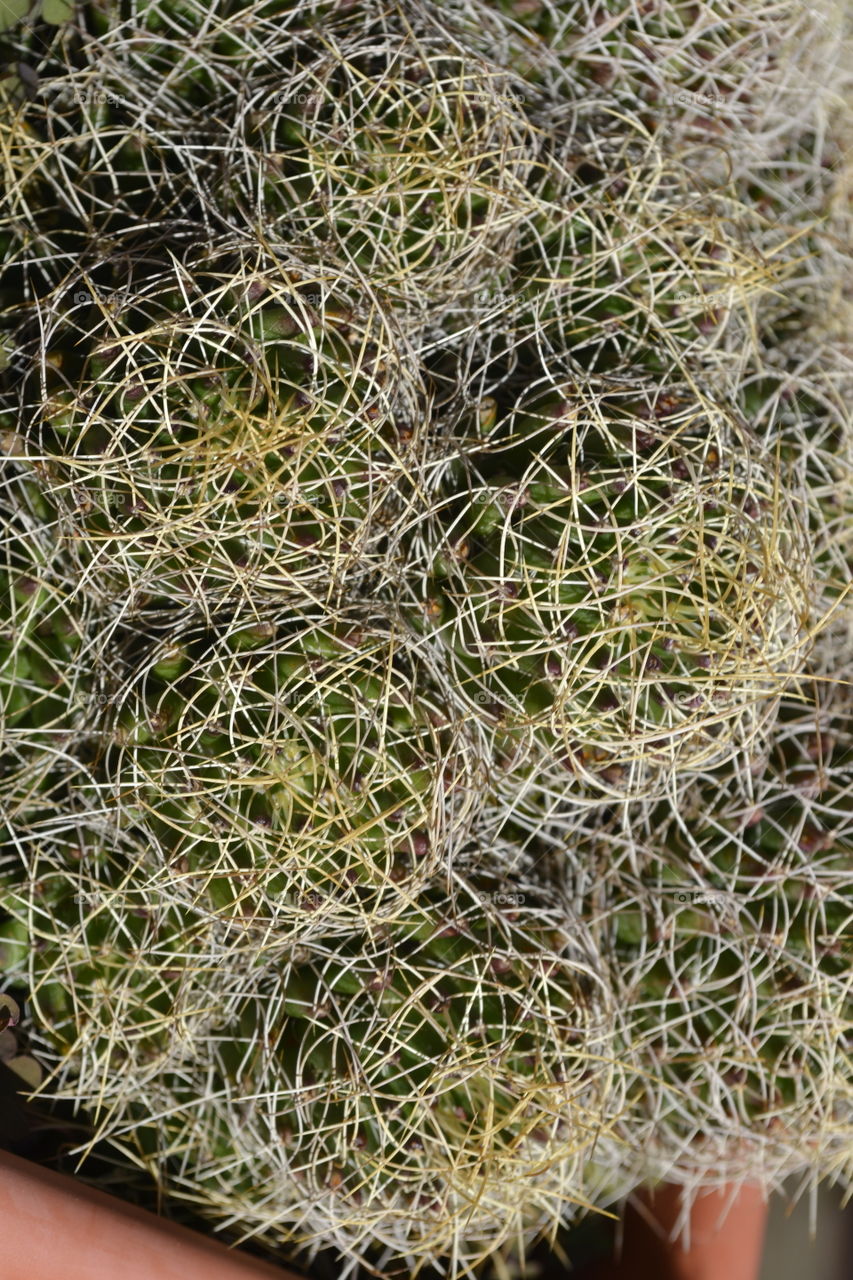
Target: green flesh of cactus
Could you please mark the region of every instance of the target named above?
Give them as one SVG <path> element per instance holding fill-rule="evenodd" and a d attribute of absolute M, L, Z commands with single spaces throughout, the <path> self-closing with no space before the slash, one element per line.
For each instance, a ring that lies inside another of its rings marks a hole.
<path fill-rule="evenodd" d="M 79 706 L 88 682 L 77 666 L 84 648 L 85 625 L 80 611 L 71 607 L 67 591 L 52 571 L 57 542 L 46 525 L 39 528 L 40 498 L 34 486 L 18 478 L 7 480 L 8 492 L 17 496 L 0 504 L 3 527 L 0 609 L 0 740 L 0 750 L 12 739 L 43 745 L 56 740 L 58 734 L 70 727 L 74 707 Z"/>
<path fill-rule="evenodd" d="M 392 1243 L 403 1255 L 416 1256 L 425 1248 L 450 1249 L 459 1237 L 461 1207 L 467 1204 L 466 1240 L 509 1238 L 515 1226 L 542 1212 L 552 1219 L 567 1180 L 621 1105 L 620 1072 L 606 1049 L 610 1009 L 583 932 L 540 905 L 506 912 L 488 904 L 492 885 L 487 875 L 457 881 L 452 898 L 434 888 L 380 933 L 298 947 L 274 962 L 261 950 L 254 959 L 250 984 L 217 966 L 201 932 L 193 944 L 194 963 L 179 983 L 170 969 L 190 936 L 170 937 L 170 919 L 153 905 L 119 933 L 109 912 L 101 911 L 102 930 L 77 924 L 61 947 L 42 958 L 45 966 L 86 946 L 93 961 L 80 961 L 78 999 L 91 1008 L 90 1036 L 101 1019 L 114 1044 L 101 1062 L 105 1100 L 122 1095 L 124 1072 L 141 1073 L 165 1104 L 157 1122 L 133 1098 L 134 1141 L 143 1152 L 158 1153 L 175 1142 L 193 1153 L 194 1183 L 201 1210 L 215 1211 L 223 1178 L 247 1222 L 261 1213 L 286 1239 L 308 1199 L 315 1208 L 303 1228 L 346 1242 Z M 122 990 L 114 960 L 124 947 L 135 959 Z M 107 1027 L 109 1003 L 127 1010 L 118 1036 Z M 69 1007 L 46 1003 L 61 1032 Z"/>
<path fill-rule="evenodd" d="M 537 184 L 537 140 L 519 104 L 523 102 L 510 77 L 451 53 L 444 44 L 425 38 L 404 48 L 379 70 L 374 42 L 359 41 L 308 64 L 287 91 L 274 93 L 257 115 L 266 150 L 277 153 L 263 191 L 263 214 L 271 234 L 308 241 L 318 234 L 349 264 L 354 264 L 387 290 L 390 301 L 403 303 L 422 294 L 421 282 L 431 280 L 430 307 L 440 306 L 476 276 L 486 280 L 497 248 L 511 240 L 533 203 L 527 187 Z M 254 202 L 254 193 L 241 189 L 242 174 L 234 175 L 235 199 L 242 207 Z"/>
<path fill-rule="evenodd" d="M 112 694 L 111 742 L 101 768 L 114 799 L 116 820 L 142 823 L 166 869 L 178 871 L 185 898 L 223 916 L 277 925 L 284 931 L 347 922 L 356 927 L 368 917 L 393 915 L 451 852 L 466 824 L 477 778 L 473 740 L 443 704 L 426 671 L 407 656 L 402 635 L 393 628 L 336 627 L 250 622 L 231 625 L 223 638 L 191 637 L 177 645 L 167 644 Z"/>
<path fill-rule="evenodd" d="M 747 742 L 774 707 L 806 644 L 808 574 L 798 522 L 790 508 L 781 507 L 771 468 L 750 456 L 736 431 L 675 397 L 661 398 L 655 418 L 637 397 L 602 401 L 599 421 L 582 423 L 583 408 L 566 398 L 547 394 L 520 408 L 494 430 L 483 451 L 469 450 L 467 472 L 456 472 L 458 497 L 448 496 L 423 545 L 434 548 L 424 592 L 430 624 L 452 654 L 459 693 L 476 711 L 493 716 L 506 751 L 536 733 L 545 751 L 588 781 L 597 775 L 607 785 L 634 784 L 646 769 L 682 767 L 727 755 L 733 743 Z"/>
<path fill-rule="evenodd" d="M 311 307 L 299 293 L 270 295 L 263 281 L 227 290 L 228 320 L 207 319 L 202 301 L 187 304 L 179 291 L 137 297 L 113 319 L 102 315 L 93 332 L 74 392 L 55 386 L 20 449 L 38 470 L 43 493 L 70 532 L 71 548 L 84 565 L 98 564 L 97 583 L 116 592 L 127 585 L 173 599 L 234 594 L 245 581 L 271 595 L 328 589 L 345 574 L 356 575 L 379 556 L 413 435 L 413 403 L 400 393 L 404 383 L 375 345 L 341 309 Z M 65 383 L 70 371 L 67 358 L 55 383 Z"/>
<path fill-rule="evenodd" d="M 690 1176 L 679 1149 L 687 1132 L 698 1126 L 712 1137 L 709 1169 L 723 1142 L 731 1144 L 725 1158 L 737 1162 L 738 1143 L 768 1143 L 766 1162 L 789 1168 L 800 1158 L 826 1169 L 845 1158 L 842 1148 L 849 1145 L 849 1038 L 853 1017 L 850 995 L 850 802 L 853 777 L 849 701 L 825 690 L 817 713 L 793 699 L 783 702 L 774 745 L 756 756 L 747 777 L 727 767 L 684 786 L 676 806 L 663 803 L 638 822 L 632 836 L 638 870 L 619 865 L 616 842 L 583 849 L 583 874 L 577 851 L 569 849 L 576 883 L 580 874 L 598 883 L 589 900 L 596 944 L 612 958 L 626 1018 L 620 1037 L 646 1081 L 644 1109 L 656 1117 L 652 1141 L 662 1160 L 673 1159 Z M 639 1113 L 630 1110 L 622 1136 L 629 1140 L 644 1130 Z M 706 1166 L 703 1150 L 692 1149 L 693 1169 Z"/>

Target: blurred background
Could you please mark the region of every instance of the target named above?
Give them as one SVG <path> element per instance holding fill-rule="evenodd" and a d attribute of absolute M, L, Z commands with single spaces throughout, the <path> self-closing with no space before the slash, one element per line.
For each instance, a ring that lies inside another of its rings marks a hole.
<path fill-rule="evenodd" d="M 789 1210 L 781 1197 L 774 1198 L 771 1205 L 760 1280 L 784 1280 L 812 1277 L 816 1280 L 849 1280 L 853 1273 L 853 1204 L 842 1210 L 838 1193 L 830 1189 L 819 1192 L 817 1204 L 816 1240 L 809 1239 L 809 1204 L 806 1198 Z"/>

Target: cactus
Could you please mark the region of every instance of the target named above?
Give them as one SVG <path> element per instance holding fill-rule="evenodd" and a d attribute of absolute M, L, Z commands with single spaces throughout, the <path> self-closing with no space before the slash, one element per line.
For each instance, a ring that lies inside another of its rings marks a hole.
<path fill-rule="evenodd" d="M 3 449 L 0 632 L 0 969 L 26 992 L 44 1093 L 88 1107 L 119 1168 L 153 1171 L 175 1216 L 190 1202 L 213 1224 L 289 1252 L 335 1246 L 344 1276 L 361 1264 L 383 1278 L 437 1266 L 453 1280 L 657 1176 L 695 1187 L 726 1177 L 852 1184 L 849 1120 L 851 501 L 849 316 L 840 300 L 850 263 L 838 32 L 816 5 L 721 5 L 711 26 L 689 6 L 454 0 L 446 4 L 182 0 L 38 6 L 10 9 L 0 81 L 0 248 L 9 262 L 0 290 L 0 439 Z"/>
<path fill-rule="evenodd" d="M 596 395 L 588 409 L 576 385 L 535 391 L 481 435 L 480 449 L 464 443 L 426 532 L 417 527 L 412 537 L 414 563 L 423 565 L 422 612 L 454 665 L 458 693 L 472 711 L 494 724 L 499 751 L 531 762 L 540 777 L 561 767 L 588 786 L 637 793 L 653 778 L 725 757 L 751 740 L 770 716 L 786 681 L 796 674 L 808 643 L 810 589 L 808 556 L 796 512 L 781 493 L 771 462 L 756 451 L 746 432 L 705 398 L 698 403 L 678 391 L 657 395 L 628 386 Z"/>
<path fill-rule="evenodd" d="M 322 615 L 244 613 L 204 625 L 172 626 L 153 649 L 138 632 L 126 644 L 125 673 L 110 692 L 105 713 L 93 800 L 120 832 L 130 824 L 145 832 L 151 848 L 151 871 L 180 902 L 261 932 L 270 947 L 334 928 L 350 929 L 397 914 L 437 870 L 448 865 L 470 826 L 482 773 L 479 739 L 443 701 L 442 687 L 394 619 L 351 609 L 334 623 Z"/>
<path fill-rule="evenodd" d="M 0 775 L 3 779 L 0 809 L 0 922 L 8 907 L 7 893 L 15 893 L 30 875 L 32 851 L 52 828 L 66 824 L 75 785 L 85 771 L 81 750 L 90 722 L 98 665 L 95 620 L 89 601 L 74 605 L 62 549 L 36 486 L 22 476 L 13 459 L 3 462 L 0 495 Z M 10 938 L 26 950 L 32 945 L 33 914 L 10 922 Z M 35 914 L 50 923 L 54 895 L 37 878 Z M 3 952 L 0 971 L 11 970 L 20 956 Z M 63 881 L 61 866 L 53 867 L 53 881 L 61 898 Z"/>
<path fill-rule="evenodd" d="M 125 290 L 76 289 L 55 340 L 64 357 L 60 368 L 46 370 L 46 392 L 25 389 L 26 410 L 37 415 L 21 437 L 18 452 L 36 470 L 44 495 L 67 533 L 86 586 L 114 597 L 123 591 L 166 601 L 234 597 L 245 592 L 308 597 L 338 589 L 342 578 L 381 570 L 394 514 L 406 503 L 419 434 L 417 390 L 401 369 L 385 329 L 371 326 L 335 303 L 325 287 L 294 267 L 285 291 L 278 272 L 228 271 L 226 261 L 213 259 Z"/>
<path fill-rule="evenodd" d="M 535 203 L 541 144 L 524 111 L 523 82 L 483 59 L 469 59 L 449 46 L 435 24 L 416 18 L 417 38 L 384 45 L 371 35 L 351 35 L 302 59 L 283 83 L 273 49 L 252 62 L 251 115 L 245 115 L 226 157 L 225 190 L 230 191 L 235 208 L 272 243 L 314 247 L 319 241 L 347 273 L 355 270 L 370 279 L 388 305 L 427 319 L 454 299 L 492 282 L 494 259 L 504 255 Z"/>
<path fill-rule="evenodd" d="M 433 885 L 394 922 L 376 933 L 330 942 L 321 936 L 274 959 L 261 951 L 236 974 L 202 941 L 178 979 L 168 974 L 183 943 L 170 938 L 166 913 L 152 898 L 148 914 L 125 930 L 106 907 L 57 938 L 41 965 L 52 972 L 81 974 L 75 997 L 85 1008 L 93 1050 L 82 1088 L 101 1097 L 105 1132 L 115 1127 L 110 1116 L 133 1116 L 133 1142 L 147 1160 L 180 1149 L 184 1157 L 161 1165 L 176 1195 L 186 1186 L 201 1210 L 215 1219 L 230 1212 L 271 1241 L 331 1242 L 353 1257 L 417 1264 L 447 1253 L 472 1262 L 521 1230 L 554 1222 L 581 1185 L 583 1158 L 623 1106 L 621 1069 L 609 1052 L 610 1006 L 598 959 L 589 949 L 581 922 L 567 926 L 542 897 L 507 910 L 494 902 L 497 876 L 454 877 L 452 893 Z M 114 959 L 123 946 L 131 948 L 134 966 L 124 965 L 124 991 L 114 982 Z M 88 939 L 97 920 L 107 934 L 99 952 Z M 115 1009 L 123 1010 L 118 1036 L 110 1024 Z M 67 1022 L 75 1021 L 57 1010 L 57 1029 Z"/>
<path fill-rule="evenodd" d="M 849 691 L 820 684 L 812 707 L 795 698 L 784 699 L 773 743 L 732 768 L 710 770 L 619 830 L 613 822 L 566 848 L 563 870 L 569 902 L 592 920 L 596 945 L 612 959 L 624 1021 L 617 1035 L 641 1083 L 617 1135 L 626 1143 L 616 1159 L 629 1161 L 629 1181 L 663 1176 L 695 1186 L 706 1180 L 760 1176 L 770 1182 L 794 1173 L 850 1177 L 851 1026 L 850 955 L 853 752 Z"/>
<path fill-rule="evenodd" d="M 117 245 L 142 257 L 157 243 L 186 244 L 193 226 L 198 234 L 198 191 L 204 164 L 200 147 L 186 144 L 199 133 L 200 123 L 186 93 L 186 84 L 170 84 L 162 66 L 150 67 L 123 45 L 117 31 L 112 40 L 82 39 L 74 23 L 56 27 L 50 34 L 25 27 L 9 32 L 8 60 L 12 74 L 0 81 L 0 170 L 4 195 L 0 199 L 0 233 L 9 234 L 18 247 L 14 265 L 24 274 L 59 282 L 82 264 L 91 265 Z M 172 46 L 185 70 L 192 57 L 185 47 Z M 96 6 L 84 6 L 94 15 Z"/>
<path fill-rule="evenodd" d="M 2 532 L 0 568 L 0 752 L 62 746 L 63 739 L 81 719 L 79 715 L 91 682 L 86 667 L 89 608 L 75 608 L 55 528 L 46 521 L 48 510 L 33 482 L 24 478 L 13 462 L 4 464 L 0 509 Z"/>

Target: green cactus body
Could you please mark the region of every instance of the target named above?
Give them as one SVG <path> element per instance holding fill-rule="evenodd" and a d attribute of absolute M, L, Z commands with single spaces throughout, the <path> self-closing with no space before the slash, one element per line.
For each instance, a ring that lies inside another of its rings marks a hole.
<path fill-rule="evenodd" d="M 457 878 L 452 897 L 434 886 L 388 928 L 368 936 L 298 948 L 274 963 L 261 952 L 241 977 L 217 968 L 186 972 L 180 1005 L 215 1011 L 182 1060 L 160 1072 L 154 1087 L 163 1103 L 156 1118 L 141 1108 L 122 1077 L 151 1079 L 141 1038 L 123 1069 L 100 1062 L 104 1100 L 122 1099 L 143 1148 L 158 1154 L 166 1178 L 184 1179 L 163 1156 L 169 1150 L 192 1151 L 194 1197 L 204 1212 L 216 1213 L 226 1178 L 230 1202 L 245 1222 L 256 1222 L 269 1240 L 332 1240 L 339 1246 L 388 1253 L 411 1264 L 453 1250 L 473 1260 L 504 1240 L 554 1221 L 582 1180 L 582 1160 L 622 1107 L 621 1073 L 608 1048 L 609 1009 L 596 958 L 588 949 L 582 924 L 554 928 L 555 913 L 542 903 L 505 910 L 490 903 L 490 881 Z M 128 974 L 127 1007 L 148 998 Z M 157 1016 L 139 1008 L 140 1021 Z"/>
<path fill-rule="evenodd" d="M 114 0 L 91 7 L 91 20 L 94 28 L 109 47 L 115 37 L 116 27 L 125 26 L 125 39 L 131 41 L 136 53 L 136 64 L 148 76 L 159 76 L 161 83 L 160 94 L 167 94 L 186 108 L 207 109 L 222 88 L 215 60 L 209 56 L 221 42 L 212 39 L 197 41 L 206 10 L 195 0 L 177 1 L 148 0 L 135 6 L 132 17 L 133 31 L 128 31 L 128 16 L 122 14 L 121 5 Z"/>
<path fill-rule="evenodd" d="M 197 1006 L 187 988 L 188 973 L 216 964 L 207 952 L 215 943 L 209 922 L 183 904 L 170 905 L 131 869 L 143 865 L 145 849 L 134 846 L 125 834 L 108 851 L 97 831 L 83 820 L 74 830 L 76 838 L 61 844 L 49 833 L 28 841 L 28 874 L 9 875 L 0 900 L 0 964 L 6 977 L 28 985 L 35 1023 L 59 1062 L 75 1063 L 78 1082 L 85 1091 L 94 1076 L 94 1093 L 102 1086 L 101 1072 L 121 1072 L 130 1059 L 149 1076 L 192 1055 L 193 1038 L 208 1024 L 212 1010 Z M 66 828 L 74 823 L 66 801 Z M 79 1071 L 82 1044 L 86 1065 Z"/>
<path fill-rule="evenodd" d="M 13 76 L 0 87 L 0 170 L 5 198 L 0 208 L 0 227 L 19 237 L 30 264 L 37 263 L 55 286 L 66 280 L 68 263 L 86 260 L 94 233 L 107 245 L 110 235 L 138 241 L 140 228 L 151 222 L 146 249 L 157 239 L 181 240 L 193 222 L 192 204 L 197 173 L 205 164 L 199 147 L 185 147 L 186 139 L 200 131 L 192 99 L 195 75 L 203 81 L 205 74 L 186 45 L 173 40 L 156 71 L 142 59 L 106 57 L 98 40 L 81 43 L 72 63 L 65 48 L 46 49 L 41 36 L 38 49 L 18 47 L 18 66 L 27 79 Z M 197 79 L 196 103 L 205 96 Z M 64 259 L 61 271 L 55 263 Z"/>
<path fill-rule="evenodd" d="M 830 607 L 849 603 L 853 566 L 853 435 L 849 428 L 849 411 L 843 388 L 835 386 L 830 364 L 835 351 L 824 352 L 816 370 L 797 371 L 798 349 L 792 340 L 793 349 L 788 360 L 780 360 L 767 377 L 753 379 L 742 387 L 738 397 L 745 417 L 759 430 L 766 432 L 777 448 L 788 489 L 798 493 L 810 535 L 815 576 Z M 808 314 L 799 314 L 803 329 L 808 328 Z M 785 351 L 782 334 L 777 338 L 781 353 Z"/>
<path fill-rule="evenodd" d="M 615 789 L 647 784 L 649 775 L 724 757 L 753 736 L 772 711 L 786 681 L 797 672 L 807 641 L 809 594 L 807 561 L 797 520 L 776 489 L 772 469 L 752 456 L 748 440 L 716 414 L 670 397 L 655 421 L 635 395 L 600 402 L 600 420 L 584 423 L 582 406 L 554 393 L 523 405 L 497 426 L 482 452 L 470 452 L 465 492 L 446 498 L 434 528 L 422 541 L 428 555 L 423 598 L 437 602 L 431 624 L 452 657 L 459 694 L 473 711 L 493 717 L 502 749 L 534 740 L 540 756 L 575 770 L 584 782 Z"/>
<path fill-rule="evenodd" d="M 382 351 L 341 308 L 310 306 L 300 294 L 269 293 L 266 282 L 234 282 L 225 299 L 226 320 L 209 318 L 210 299 L 185 301 L 179 289 L 138 296 L 108 325 L 102 317 L 90 340 L 91 353 L 77 375 L 76 390 L 52 389 L 25 441 L 25 456 L 49 470 L 43 492 L 61 515 L 82 569 L 98 565 L 97 583 L 113 593 L 131 587 L 170 599 L 236 595 L 247 582 L 266 595 L 307 595 L 333 590 L 342 578 L 380 567 L 392 512 L 402 503 L 417 439 L 415 396 L 388 351 Z"/>
<path fill-rule="evenodd" d="M 732 261 L 741 262 L 739 246 L 732 241 L 720 219 L 709 225 L 706 236 L 697 243 L 697 225 L 684 217 L 679 201 L 668 193 L 648 200 L 656 224 L 644 234 L 637 227 L 637 190 L 650 197 L 661 178 L 659 170 L 643 171 L 644 144 L 637 142 L 637 156 L 620 154 L 625 143 L 619 134 L 611 165 L 598 158 L 599 138 L 589 145 L 589 163 L 579 154 L 547 209 L 520 238 L 514 259 L 511 292 L 517 300 L 514 331 L 527 341 L 523 349 L 535 360 L 547 349 L 558 362 L 570 351 L 573 365 L 591 372 L 623 371 L 628 364 L 658 378 L 669 378 L 673 366 L 692 359 L 699 347 L 705 359 L 720 341 L 720 334 L 742 314 L 746 300 L 768 293 L 779 281 L 772 264 L 758 258 L 742 263 L 743 282 L 732 288 Z M 692 189 L 694 174 L 680 172 L 676 184 L 686 192 Z"/>
<path fill-rule="evenodd" d="M 86 611 L 70 607 L 71 591 L 55 564 L 60 554 L 54 530 L 46 525 L 40 526 L 32 508 L 38 508 L 38 494 L 25 480 L 8 476 L 0 514 L 3 524 L 0 577 L 0 749 L 33 750 L 52 744 L 56 747 L 77 722 L 92 686 L 92 673 L 80 664 L 87 644 Z"/>
<path fill-rule="evenodd" d="M 487 283 L 496 249 L 510 242 L 532 206 L 540 146 L 511 77 L 454 53 L 436 34 L 424 35 L 416 42 L 402 42 L 390 59 L 377 54 L 374 41 L 355 36 L 304 65 L 283 92 L 279 75 L 253 118 L 264 142 L 259 164 L 270 156 L 259 205 L 256 192 L 258 174 L 235 170 L 230 179 L 236 205 L 263 221 L 267 235 L 299 244 L 325 237 L 327 246 L 383 290 L 391 304 L 441 310 L 476 281 Z"/>
<path fill-rule="evenodd" d="M 596 944 L 613 957 L 621 1007 L 631 1012 L 619 1037 L 645 1083 L 620 1135 L 636 1142 L 633 1178 L 652 1176 L 665 1167 L 678 1179 L 696 1177 L 696 1169 L 733 1169 L 760 1145 L 764 1168 L 782 1177 L 806 1166 L 821 1171 L 849 1169 L 850 1030 L 853 1024 L 849 977 L 850 957 L 853 752 L 848 695 L 825 687 L 816 708 L 804 708 L 796 698 L 783 701 L 773 746 L 754 756 L 751 770 L 716 769 L 683 786 L 675 797 L 638 816 L 628 841 L 633 859 L 621 859 L 614 841 L 569 850 L 568 877 L 592 915 Z M 711 1138 L 685 1157 L 685 1136 L 699 1130 Z"/>
<path fill-rule="evenodd" d="M 199 632 L 154 654 L 113 693 L 110 721 L 113 740 L 101 764 L 120 824 L 126 808 L 150 835 L 160 876 L 176 878 L 182 897 L 227 919 L 250 922 L 286 939 L 298 933 L 390 916 L 401 909 L 421 884 L 451 857 L 474 813 L 479 766 L 476 737 L 442 703 L 439 689 L 393 622 L 378 629 L 353 624 L 320 631 L 310 620 L 255 623 L 229 623 L 219 639 Z"/>

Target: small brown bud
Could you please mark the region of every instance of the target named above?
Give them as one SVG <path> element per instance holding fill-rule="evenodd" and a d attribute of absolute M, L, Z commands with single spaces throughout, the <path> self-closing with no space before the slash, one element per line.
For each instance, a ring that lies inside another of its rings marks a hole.
<path fill-rule="evenodd" d="M 417 857 L 424 857 L 430 852 L 430 842 L 428 834 L 422 831 L 414 832 L 411 838 L 410 845 L 412 854 Z"/>

